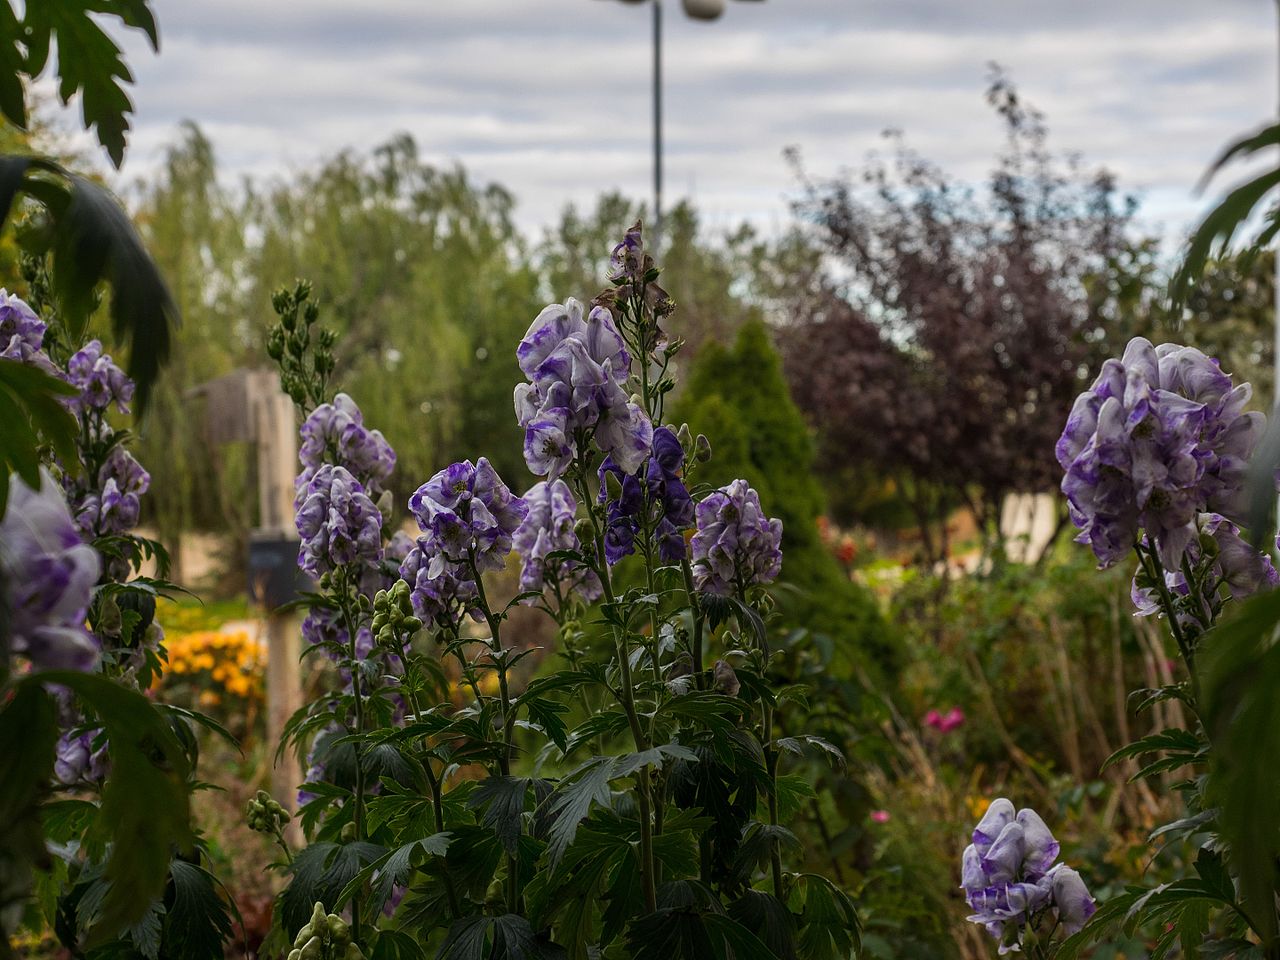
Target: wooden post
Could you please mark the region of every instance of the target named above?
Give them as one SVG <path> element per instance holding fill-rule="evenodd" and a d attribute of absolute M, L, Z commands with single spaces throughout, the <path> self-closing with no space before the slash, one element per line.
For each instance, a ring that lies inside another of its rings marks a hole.
<path fill-rule="evenodd" d="M 252 371 L 246 383 L 256 445 L 260 522 L 256 537 L 281 542 L 297 540 L 293 520 L 294 480 L 298 470 L 298 437 L 293 402 L 281 391 L 273 371 Z M 287 721 L 301 705 L 300 622 L 296 613 L 275 613 L 268 608 L 266 638 L 268 649 L 267 680 L 267 742 L 270 747 L 280 742 Z M 303 776 L 293 750 L 288 750 L 271 766 L 271 792 L 274 798 L 289 810 L 295 810 L 297 788 Z M 290 840 L 302 840 L 296 820 L 291 822 Z M 264 592 L 269 607 L 281 602 Z"/>

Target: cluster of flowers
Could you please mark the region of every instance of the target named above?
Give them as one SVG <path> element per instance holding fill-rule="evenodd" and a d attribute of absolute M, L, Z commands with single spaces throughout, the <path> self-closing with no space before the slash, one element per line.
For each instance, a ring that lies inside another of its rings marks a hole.
<path fill-rule="evenodd" d="M 525 517 L 513 535 L 512 546 L 522 560 L 519 585 L 521 592 L 543 592 L 554 582 L 561 584 L 565 593 L 575 593 L 586 603 L 594 602 L 602 594 L 602 586 L 595 572 L 568 559 L 561 559 L 558 563 L 550 558 L 553 553 L 580 552 L 582 544 L 575 530 L 577 503 L 567 484 L 561 478 L 553 481 L 539 481 L 523 495 L 527 510 Z"/>
<path fill-rule="evenodd" d="M 779 575 L 782 559 L 781 546 L 782 520 L 767 518 L 761 506 L 758 493 L 741 478 L 707 496 L 696 508 L 696 530 L 691 541 L 694 581 L 700 590 L 720 595 L 735 595 L 751 585 L 770 582 Z"/>
<path fill-rule="evenodd" d="M 326 465 L 341 467 L 359 482 L 371 498 L 378 498 L 396 463 L 396 454 L 380 431 L 366 428 L 361 410 L 352 398 L 344 393 L 338 393 L 332 402 L 319 405 L 311 412 L 302 426 L 299 459 L 303 468 L 295 483 L 295 508 L 299 506 L 313 478 Z"/>
<path fill-rule="evenodd" d="M 579 455 L 580 445 L 590 438 L 625 473 L 634 473 L 650 454 L 654 430 L 648 417 L 638 404 L 629 399 L 625 386 L 630 375 L 631 357 L 608 309 L 596 305 L 584 319 L 582 303 L 571 298 L 564 304 L 550 304 L 538 314 L 517 349 L 517 360 L 528 381 L 515 387 L 514 400 L 518 422 L 525 430 L 524 456 L 529 469 L 536 475 L 555 481 Z"/>
<path fill-rule="evenodd" d="M 7 613 L 11 652 L 22 655 L 37 669 L 93 670 L 99 659 L 99 643 L 84 627 L 92 590 L 102 571 L 98 552 L 85 544 L 56 482 L 43 471 L 40 490 L 30 488 L 15 475 L 9 479 L 8 507 L 0 524 L 0 581 Z"/>
<path fill-rule="evenodd" d="M 1207 563 L 1209 576 L 1214 584 L 1226 587 L 1233 599 L 1243 599 L 1259 591 L 1280 585 L 1280 577 L 1270 556 L 1257 550 L 1240 535 L 1240 528 L 1220 514 L 1203 512 L 1195 519 L 1199 535 L 1188 543 L 1185 554 L 1189 566 L 1194 570 Z M 1143 579 L 1136 575 L 1130 592 L 1138 616 L 1148 616 L 1161 612 L 1160 598 L 1154 585 L 1146 585 Z M 1176 602 L 1190 596 L 1191 587 L 1184 572 L 1180 569 L 1164 571 L 1165 586 Z M 1197 610 L 1197 604 L 1179 604 L 1177 618 L 1181 624 L 1197 623 L 1201 628 L 1207 628 L 1211 619 L 1208 611 Z"/>
<path fill-rule="evenodd" d="M 224 696 L 233 697 L 236 701 L 261 703 L 264 697 L 262 671 L 265 660 L 264 644 L 243 630 L 202 630 L 194 632 L 171 634 L 167 641 L 170 678 L 196 676 L 200 679 L 202 705 L 215 705 L 221 703 Z M 165 682 L 158 677 L 153 684 L 153 690 Z"/>
<path fill-rule="evenodd" d="M 925 725 L 929 726 L 944 734 L 948 733 L 964 725 L 966 718 L 964 712 L 958 707 L 953 707 L 944 713 L 936 709 L 931 709 L 925 714 L 924 721 Z"/>
<path fill-rule="evenodd" d="M 1067 934 L 1078 932 L 1097 908 L 1078 872 L 1056 861 L 1061 847 L 1040 816 L 1028 807 L 1016 812 L 1011 802 L 1003 797 L 992 802 L 972 833 L 972 843 L 964 850 L 961 867 L 962 887 L 973 914 L 966 919 L 981 925 L 999 942 L 999 954 L 1020 950 L 1027 929 L 1035 929 L 1051 912 Z"/>
<path fill-rule="evenodd" d="M 683 532 L 695 524 L 695 506 L 682 479 L 685 453 L 677 434 L 664 425 L 653 432 L 652 452 L 642 478 L 627 472 L 609 455 L 599 469 L 600 488 L 599 497 L 603 501 L 608 498 L 608 479 L 611 475 L 619 481 L 619 495 L 609 500 L 606 513 L 606 560 L 611 566 L 634 551 L 636 535 L 642 531 L 642 521 L 647 517 L 662 562 L 677 563 L 686 559 L 687 551 Z"/>
<path fill-rule="evenodd" d="M 500 570 L 512 548 L 514 536 L 530 510 L 524 499 L 514 496 L 487 459 L 482 456 L 474 465 L 469 461 L 458 462 L 438 472 L 412 495 L 408 505 L 423 534 L 401 564 L 400 575 L 409 583 L 414 613 L 424 621 L 455 628 L 465 612 L 478 617 L 475 601 L 478 596 L 476 577 L 486 571 Z"/>
<path fill-rule="evenodd" d="M 1249 384 L 1235 386 L 1214 360 L 1193 348 L 1166 343 L 1157 348 L 1144 338 L 1134 338 L 1120 359 L 1107 360 L 1093 386 L 1077 398 L 1055 451 L 1065 473 L 1062 488 L 1068 499 L 1072 519 L 1081 531 L 1076 540 L 1090 545 L 1103 568 L 1125 557 L 1143 530 L 1168 570 L 1178 570 L 1185 550 L 1198 535 L 1197 516 L 1208 511 L 1238 521 L 1244 507 L 1244 481 L 1248 460 L 1262 432 L 1264 415 L 1244 409 L 1252 393 Z"/>

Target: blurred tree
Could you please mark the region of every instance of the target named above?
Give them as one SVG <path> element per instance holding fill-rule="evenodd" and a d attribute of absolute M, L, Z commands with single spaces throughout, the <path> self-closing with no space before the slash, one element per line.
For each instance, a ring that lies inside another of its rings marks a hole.
<path fill-rule="evenodd" d="M 1122 266 L 1129 281 L 1143 260 L 1125 237 L 1134 203 L 1120 199 L 1109 173 L 1084 173 L 1073 160 L 1064 166 L 1047 150 L 1044 118 L 1022 102 L 1004 76 L 997 73 L 987 96 L 1004 123 L 1007 139 L 983 198 L 898 143 L 892 168 L 874 160 L 858 181 L 807 182 L 798 213 L 813 223 L 832 264 L 806 298 L 796 301 L 783 343 L 796 400 L 820 429 L 821 464 L 833 477 L 851 481 L 867 468 L 894 479 L 927 533 L 931 523 L 942 535 L 925 537 L 925 560 L 946 554 L 944 520 L 958 500 L 969 507 L 991 546 L 999 547 L 998 519 L 1007 493 L 1053 489 L 1059 478 L 1053 447 L 1075 394 L 1119 338 L 1128 301 L 1139 294 L 1110 278 Z"/>
<path fill-rule="evenodd" d="M 192 415 L 198 406 L 188 393 L 193 387 L 256 360 L 257 349 L 245 320 L 245 300 L 238 276 L 245 264 L 244 222 L 233 198 L 219 185 L 212 145 L 194 124 L 185 123 L 178 141 L 169 147 L 157 178 L 143 186 L 136 221 L 168 280 L 185 321 L 175 339 L 170 362 L 170 375 L 156 387 L 153 410 L 142 424 L 138 455 L 152 474 L 152 488 L 146 502 L 149 515 L 166 541 L 174 544 L 181 531 L 195 529 L 229 530 L 243 537 L 254 522 L 256 495 L 247 495 L 252 483 L 250 451 L 229 447 L 215 448 L 207 443 L 199 419 Z"/>
<path fill-rule="evenodd" d="M 764 511 L 783 520 L 783 565 L 781 579 L 796 588 L 786 602 L 795 603 L 794 622 L 834 639 L 845 656 L 856 652 L 883 667 L 892 665 L 893 656 L 884 626 L 873 601 L 863 588 L 850 581 L 821 541 L 817 522 L 824 509 L 824 495 L 814 470 L 812 441 L 804 418 L 790 397 L 781 364 L 762 321 L 746 322 L 731 348 L 709 343 L 697 359 L 671 422 L 688 422 L 695 433 L 705 433 L 712 443 L 712 459 L 698 474 L 699 481 L 721 486 L 739 477 L 749 477 L 759 493 Z"/>
<path fill-rule="evenodd" d="M 536 277 L 511 220 L 512 197 L 499 187 L 474 185 L 461 169 L 439 170 L 422 162 L 413 139 L 404 134 L 375 149 L 370 159 L 344 153 L 292 184 L 279 184 L 250 198 L 249 219 L 262 234 L 250 265 L 249 298 L 252 329 L 265 330 L 272 290 L 300 276 L 312 279 L 320 304 L 344 339 L 336 380 L 359 397 L 368 422 L 385 433 L 401 457 L 393 479 L 401 501 L 448 460 L 491 454 L 500 473 L 519 488 L 528 477 L 519 452 L 522 438 L 512 411 L 511 389 L 519 375 L 513 349 L 540 306 Z"/>

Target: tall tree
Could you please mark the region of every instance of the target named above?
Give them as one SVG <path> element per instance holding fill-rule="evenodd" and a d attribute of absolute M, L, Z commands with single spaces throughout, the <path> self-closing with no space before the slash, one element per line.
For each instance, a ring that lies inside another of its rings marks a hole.
<path fill-rule="evenodd" d="M 1006 142 L 983 194 L 969 188 L 899 143 L 892 167 L 874 161 L 857 180 L 809 181 L 799 208 L 834 264 L 815 291 L 797 302 L 783 341 L 788 373 L 798 401 L 821 431 L 821 461 L 837 476 L 868 467 L 899 477 L 922 518 L 940 520 L 956 500 L 968 503 L 984 530 L 996 535 L 1000 504 L 1007 493 L 1050 489 L 1058 479 L 1053 447 L 1081 378 L 1101 360 L 1120 320 L 1120 295 L 1111 283 L 1099 282 L 1132 253 L 1125 233 L 1134 205 L 1120 198 L 1110 174 L 1085 172 L 1074 162 L 1062 163 L 1048 151 L 1045 121 L 997 74 L 987 96 L 1006 128 Z"/>

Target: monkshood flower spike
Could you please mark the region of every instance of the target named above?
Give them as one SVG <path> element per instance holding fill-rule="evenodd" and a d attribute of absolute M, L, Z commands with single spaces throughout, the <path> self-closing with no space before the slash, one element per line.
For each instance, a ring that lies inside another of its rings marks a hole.
<path fill-rule="evenodd" d="M 1078 872 L 1056 861 L 1061 847 L 1041 817 L 1028 807 L 1018 812 L 1007 798 L 993 800 L 971 835 L 972 842 L 964 851 L 961 861 L 961 885 L 973 914 L 966 919 L 983 926 L 999 945 L 999 954 L 1020 951 L 1029 934 L 1043 939 L 1060 929 L 1066 936 L 1079 931 L 1097 908 Z"/>
<path fill-rule="evenodd" d="M 1196 518 L 1200 513 L 1215 512 L 1232 521 L 1240 521 L 1244 508 L 1244 481 L 1247 464 L 1264 426 L 1263 414 L 1244 411 L 1252 392 L 1249 384 L 1234 385 L 1216 362 L 1193 348 L 1167 344 L 1156 347 L 1143 338 L 1134 338 L 1120 359 L 1107 360 L 1092 387 L 1077 398 L 1055 451 L 1065 473 L 1061 488 L 1068 498 L 1071 518 L 1080 531 L 1077 541 L 1091 545 L 1101 567 L 1111 566 L 1127 554 L 1145 533 L 1166 570 L 1178 570 L 1189 544 L 1197 535 Z"/>

